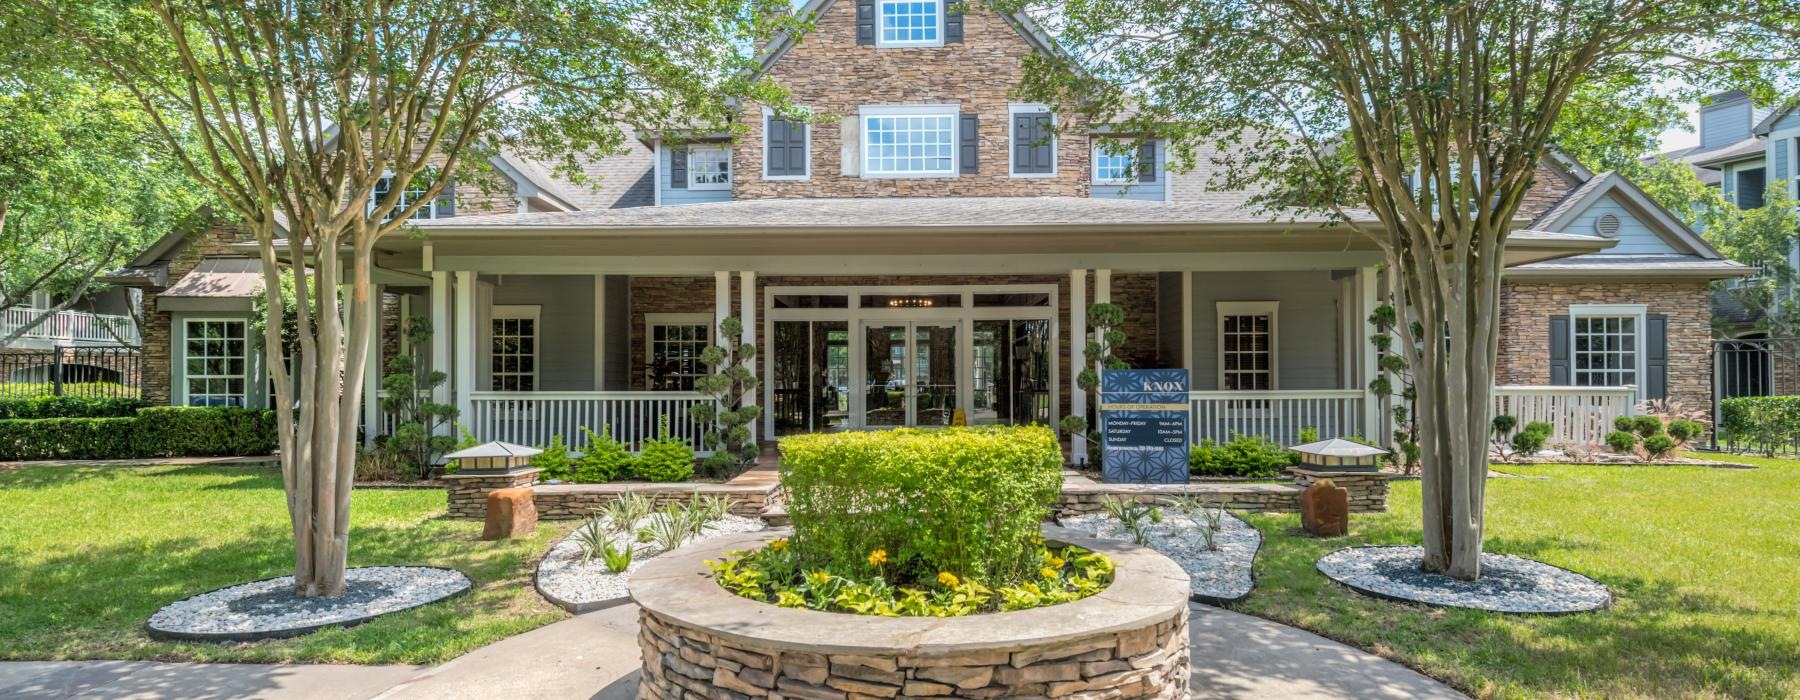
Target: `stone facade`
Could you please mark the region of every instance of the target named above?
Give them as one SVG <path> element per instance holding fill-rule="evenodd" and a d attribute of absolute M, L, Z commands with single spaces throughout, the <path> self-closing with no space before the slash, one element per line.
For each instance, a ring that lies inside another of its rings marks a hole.
<path fill-rule="evenodd" d="M 1292 467 L 1288 472 L 1294 479 L 1295 484 L 1268 484 L 1221 482 L 1194 482 L 1186 484 L 1128 484 L 1098 483 L 1085 479 L 1067 479 L 1055 509 L 1057 517 L 1062 518 L 1104 513 L 1106 499 L 1121 499 L 1143 504 L 1166 504 L 1176 497 L 1194 498 L 1209 504 L 1236 511 L 1265 512 L 1298 512 L 1300 508 L 1299 494 L 1313 482 L 1327 477 L 1350 493 L 1350 513 L 1386 512 L 1390 476 L 1382 473 L 1350 472 L 1317 472 Z"/>
<path fill-rule="evenodd" d="M 140 334 L 142 345 L 142 397 L 149 405 L 168 405 L 173 398 L 172 377 L 172 313 L 157 309 L 158 291 L 146 290 L 143 295 Z M 253 236 L 247 228 L 228 220 L 216 220 L 194 234 L 194 238 L 168 262 L 168 282 L 172 286 L 197 266 L 203 257 L 228 255 L 243 257 L 243 253 L 231 250 L 230 244 L 253 241 Z"/>
<path fill-rule="evenodd" d="M 1302 490 L 1318 481 L 1329 479 L 1336 486 L 1346 489 L 1349 493 L 1349 513 L 1386 512 L 1390 476 L 1376 472 L 1339 472 L 1317 471 L 1295 467 L 1288 470 Z"/>
<path fill-rule="evenodd" d="M 760 105 L 746 105 L 748 132 L 734 145 L 733 199 L 810 197 L 929 196 L 1087 196 L 1089 178 L 1089 144 L 1084 123 L 1065 109 L 1056 151 L 1054 176 L 1009 177 L 1009 105 L 1017 102 L 1009 97 L 1023 77 L 1023 61 L 1034 51 L 1015 28 L 989 7 L 971 3 L 963 17 L 964 41 L 939 47 L 889 48 L 856 45 L 855 2 L 837 2 L 816 19 L 815 28 L 770 66 L 766 76 L 789 90 L 791 103 L 811 110 L 816 120 L 810 126 L 811 176 L 803 180 L 768 180 L 763 178 L 763 122 Z M 977 113 L 980 140 L 978 173 L 936 178 L 869 178 L 844 174 L 844 155 L 860 158 L 859 108 L 866 105 L 914 105 L 957 104 L 959 113 Z M 844 149 L 844 134 L 852 134 L 852 148 Z"/>
<path fill-rule="evenodd" d="M 1571 304 L 1644 304 L 1647 313 L 1667 315 L 1668 397 L 1691 409 L 1707 407 L 1711 401 L 1711 313 L 1709 285 L 1706 281 L 1655 282 L 1623 281 L 1508 280 L 1504 284 L 1501 300 L 1500 344 L 1496 376 L 1498 384 L 1544 385 L 1550 383 L 1549 318 L 1568 314 Z"/>
<path fill-rule="evenodd" d="M 449 474 L 441 477 L 447 488 L 448 517 L 455 519 L 473 519 L 480 520 L 486 518 L 487 497 L 490 492 L 503 489 L 530 487 L 534 484 L 541 469 L 525 469 L 497 474 Z"/>

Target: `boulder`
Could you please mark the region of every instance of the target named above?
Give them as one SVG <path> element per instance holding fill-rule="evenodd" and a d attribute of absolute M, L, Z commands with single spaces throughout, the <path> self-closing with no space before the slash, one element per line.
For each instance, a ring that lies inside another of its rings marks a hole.
<path fill-rule="evenodd" d="M 1330 479 L 1323 479 L 1308 486 L 1299 496 L 1302 526 L 1308 532 L 1316 536 L 1325 537 L 1341 536 L 1348 533 L 1349 493 L 1348 489 L 1336 486 Z"/>
<path fill-rule="evenodd" d="M 496 489 L 488 493 L 486 499 L 484 540 L 496 540 L 521 536 L 534 531 L 538 518 L 534 502 L 533 488 L 528 487 Z"/>

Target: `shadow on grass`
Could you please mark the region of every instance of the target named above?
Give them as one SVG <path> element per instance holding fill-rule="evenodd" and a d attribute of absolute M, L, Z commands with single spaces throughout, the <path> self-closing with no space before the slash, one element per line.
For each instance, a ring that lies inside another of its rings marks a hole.
<path fill-rule="evenodd" d="M 0 471 L 0 490 L 17 489 L 42 489 L 55 488 L 88 481 L 103 480 L 110 481 L 133 475 L 129 470 L 145 469 L 145 467 L 54 466 L 34 466 Z"/>

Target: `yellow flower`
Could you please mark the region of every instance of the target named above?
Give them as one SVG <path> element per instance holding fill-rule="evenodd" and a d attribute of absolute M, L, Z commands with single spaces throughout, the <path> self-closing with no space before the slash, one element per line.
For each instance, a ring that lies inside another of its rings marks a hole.
<path fill-rule="evenodd" d="M 1052 556 L 1049 563 L 1051 567 L 1060 569 L 1066 564 L 1065 560 L 1060 557 Z"/>
<path fill-rule="evenodd" d="M 885 549 L 876 549 L 869 554 L 868 561 L 871 566 L 878 566 L 888 561 L 888 556 Z"/>
<path fill-rule="evenodd" d="M 809 583 L 815 586 L 823 586 L 830 582 L 832 575 L 825 571 L 816 571 L 811 573 L 807 574 L 807 579 Z"/>
<path fill-rule="evenodd" d="M 939 582 L 948 587 L 956 587 L 961 582 L 955 575 L 948 571 L 941 571 L 937 578 Z"/>
<path fill-rule="evenodd" d="M 1044 578 L 1049 579 L 1053 579 L 1058 577 L 1058 570 L 1046 567 L 1039 570 L 1040 575 Z"/>
<path fill-rule="evenodd" d="M 779 538 L 769 542 L 768 546 L 770 550 L 777 551 L 785 550 L 789 546 L 789 542 L 787 538 Z"/>

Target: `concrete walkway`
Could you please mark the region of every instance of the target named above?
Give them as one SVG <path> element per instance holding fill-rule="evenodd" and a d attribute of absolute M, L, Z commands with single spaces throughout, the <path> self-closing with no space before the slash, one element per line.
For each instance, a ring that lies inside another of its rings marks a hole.
<path fill-rule="evenodd" d="M 206 700 L 229 698 L 387 700 L 483 698 L 635 698 L 638 663 L 636 606 L 627 605 L 576 617 L 510 638 L 434 667 L 390 666 L 171 664 L 143 662 L 0 662 L 0 698 L 176 698 Z M 1306 632 L 1258 618 L 1202 605 L 1191 607 L 1192 698 L 1464 698 L 1450 688 L 1395 663 Z"/>

